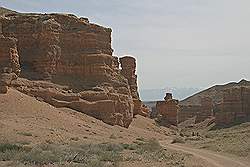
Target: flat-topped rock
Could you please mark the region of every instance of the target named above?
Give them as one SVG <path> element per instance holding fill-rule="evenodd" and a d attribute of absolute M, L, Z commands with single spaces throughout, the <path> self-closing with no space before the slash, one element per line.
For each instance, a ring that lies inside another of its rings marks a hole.
<path fill-rule="evenodd" d="M 148 110 L 142 103 L 139 97 L 137 86 L 137 77 L 135 73 L 136 65 L 135 58 L 129 57 L 119 58 L 112 56 L 113 50 L 111 46 L 111 29 L 90 23 L 88 19 L 70 14 L 60 14 L 56 13 L 50 14 L 22 13 L 12 13 L 1 16 L 2 30 L 2 34 L 7 39 L 15 39 L 18 41 L 15 46 L 11 51 L 11 57 L 18 57 L 13 59 L 10 71 L 17 73 L 18 65 L 14 63 L 20 61 L 20 65 L 22 70 L 18 79 L 10 81 L 12 86 L 21 91 L 31 96 L 34 96 L 56 107 L 68 107 L 95 117 L 111 125 L 119 125 L 124 127 L 128 127 L 132 121 L 133 116 L 137 114 L 147 115 Z M 2 52 L 8 53 L 9 49 L 0 44 Z M 8 59 L 8 56 L 3 56 L 3 62 Z M 4 93 L 6 87 L 1 88 Z M 17 54 L 17 48 L 20 53 Z"/>

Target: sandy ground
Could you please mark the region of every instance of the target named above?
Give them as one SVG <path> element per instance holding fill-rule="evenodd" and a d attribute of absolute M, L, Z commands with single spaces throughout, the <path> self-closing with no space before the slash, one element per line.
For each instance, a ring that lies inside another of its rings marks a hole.
<path fill-rule="evenodd" d="M 190 128 L 186 131 L 183 132 L 184 135 L 189 135 L 193 132 L 198 132 L 200 136 L 192 136 L 186 137 L 186 142 L 185 140 L 186 145 L 197 148 L 198 149 L 204 149 L 212 151 L 221 154 L 231 155 L 236 157 L 239 159 L 248 160 L 250 164 L 250 122 L 245 122 L 247 123 L 243 123 L 229 127 L 225 128 L 212 127 L 212 129 L 211 130 L 211 126 L 206 128 Z"/>
<path fill-rule="evenodd" d="M 167 128 L 155 126 L 154 121 L 150 119 L 139 116 L 138 115 L 128 129 L 117 126 L 111 126 L 106 124 L 101 121 L 67 108 L 58 109 L 46 103 L 38 101 L 34 98 L 21 93 L 11 88 L 7 95 L 0 95 L 0 141 L 17 142 L 27 142 L 34 144 L 46 142 L 49 143 L 67 143 L 73 141 L 71 140 L 77 137 L 79 142 L 102 142 L 106 141 L 121 142 L 131 142 L 137 138 L 144 138 L 146 139 L 155 138 L 159 140 L 168 140 L 171 133 L 171 130 Z"/>
<path fill-rule="evenodd" d="M 154 138 L 161 142 L 162 145 L 170 155 L 172 154 L 171 150 L 178 152 L 185 157 L 185 167 L 220 167 L 224 166 L 231 167 L 244 167 L 248 166 L 245 161 L 233 156 L 222 155 L 217 153 L 198 148 L 192 148 L 186 145 L 182 145 L 170 144 L 176 131 L 173 129 L 157 126 L 153 120 L 139 116 L 136 117 L 128 129 L 117 126 L 111 126 L 106 124 L 101 121 L 86 115 L 67 108 L 56 108 L 46 103 L 39 101 L 33 97 L 28 96 L 13 89 L 10 89 L 7 95 L 0 95 L 0 142 L 17 143 L 23 144 L 31 146 L 43 143 L 54 144 L 91 143 L 101 143 L 105 142 L 114 143 L 132 143 L 139 139 L 148 140 Z M 121 167 L 148 167 L 164 167 L 163 163 L 159 162 L 147 162 L 141 161 L 125 162 L 120 164 Z M 0 166 L 6 166 L 6 162 L 1 162 Z M 174 151 L 172 156 L 175 156 Z M 215 133 L 220 133 L 219 131 Z"/>
<path fill-rule="evenodd" d="M 164 142 L 162 142 L 162 145 L 166 148 L 178 151 L 181 151 L 192 155 L 200 160 L 203 160 L 203 165 L 207 166 L 208 167 L 249 167 L 249 163 L 245 161 L 239 159 L 235 157 L 230 156 L 230 157 L 220 154 L 210 151 L 201 149 L 197 149 L 189 147 L 184 145 L 178 144 L 171 144 Z"/>

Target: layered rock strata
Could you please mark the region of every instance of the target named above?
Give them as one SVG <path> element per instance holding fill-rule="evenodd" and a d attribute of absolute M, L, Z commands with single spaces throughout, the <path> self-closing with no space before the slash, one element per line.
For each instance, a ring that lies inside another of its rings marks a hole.
<path fill-rule="evenodd" d="M 120 58 L 122 69 L 119 69 L 120 64 L 118 58 L 112 56 L 113 49 L 111 47 L 111 29 L 89 23 L 88 19 L 84 18 L 79 18 L 70 14 L 8 14 L 1 21 L 3 28 L 3 35 L 9 39 L 14 38 L 18 40 L 16 49 L 17 48 L 19 52 L 22 78 L 12 81 L 12 85 L 17 89 L 25 93 L 58 107 L 68 107 L 93 116 L 111 125 L 119 125 L 124 127 L 128 127 L 132 120 L 134 114 L 147 112 L 146 107 L 142 105 L 138 95 L 135 71 L 136 66 L 134 58 Z M 0 47 L 5 51 L 4 47 Z"/>
<path fill-rule="evenodd" d="M 180 109 L 178 103 L 179 103 L 178 100 L 172 99 L 172 94 L 168 93 L 166 93 L 166 95 L 164 99 L 164 101 L 157 101 L 156 106 L 156 110 L 159 115 L 160 115 L 159 120 L 162 125 L 173 125 L 177 126 L 178 122 L 178 114 Z"/>
<path fill-rule="evenodd" d="M 17 78 L 17 77 L 20 73 L 20 69 L 19 58 L 16 44 L 17 40 L 13 38 L 5 37 L 3 36 L 1 32 L 1 28 L 0 29 L 0 93 L 7 93 L 8 87 L 9 86 L 10 86 L 12 80 Z M 1 27 L 1 23 L 0 26 Z"/>
<path fill-rule="evenodd" d="M 241 86 L 242 87 L 237 87 L 229 89 L 225 89 L 224 91 L 223 98 L 223 102 L 218 104 L 216 104 L 215 111 L 215 120 L 217 125 L 222 125 L 224 126 L 239 122 L 244 122 L 250 120 L 250 88 Z"/>
<path fill-rule="evenodd" d="M 214 106 L 211 98 L 207 97 L 203 97 L 202 99 L 201 97 L 200 105 L 180 105 L 180 110 L 178 118 L 179 118 L 179 123 L 184 121 L 190 118 L 195 117 L 196 117 L 195 122 L 198 123 L 203 121 L 208 118 L 213 117 L 214 113 L 213 115 Z"/>
<path fill-rule="evenodd" d="M 121 73 L 128 81 L 129 86 L 132 96 L 134 104 L 134 115 L 141 115 L 147 117 L 149 116 L 149 111 L 148 107 L 144 105 L 140 99 L 138 91 L 137 81 L 136 68 L 136 59 L 130 56 L 127 56 L 120 58 L 121 68 L 122 68 Z"/>

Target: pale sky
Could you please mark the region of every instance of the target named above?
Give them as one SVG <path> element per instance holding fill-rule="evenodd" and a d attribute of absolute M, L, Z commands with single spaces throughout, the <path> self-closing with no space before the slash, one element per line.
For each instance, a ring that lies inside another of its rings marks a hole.
<path fill-rule="evenodd" d="M 153 89 L 169 87 L 208 87 L 215 84 L 220 84 L 232 81 L 238 81 L 243 78 L 250 80 L 250 0 L 1 0 L 0 5 L 21 12 L 64 12 L 73 13 L 79 16 L 89 17 L 90 21 L 113 29 L 112 37 L 113 41 L 114 54 L 121 56 L 126 54 L 133 55 L 137 60 L 137 66 L 138 81 L 140 89 Z"/>

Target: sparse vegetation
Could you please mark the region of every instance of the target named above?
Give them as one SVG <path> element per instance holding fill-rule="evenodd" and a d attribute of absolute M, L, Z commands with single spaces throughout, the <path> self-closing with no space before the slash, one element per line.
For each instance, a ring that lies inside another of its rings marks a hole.
<path fill-rule="evenodd" d="M 18 145 L 14 144 L 7 143 L 4 143 L 0 144 L 0 152 L 3 153 L 7 151 L 9 151 L 16 150 L 14 151 L 19 150 L 22 148 L 22 147 Z"/>
<path fill-rule="evenodd" d="M 50 164 L 56 164 L 63 167 L 74 167 L 100 167 L 104 166 L 111 167 L 119 167 L 120 162 L 139 161 L 143 160 L 150 162 L 168 162 L 173 160 L 172 154 L 165 151 L 160 145 L 157 140 L 152 140 L 129 144 L 113 144 L 109 143 L 95 144 L 87 144 L 63 145 L 47 144 L 39 145 L 35 146 L 29 149 L 26 149 L 25 146 L 13 144 L 6 143 L 0 144 L 0 161 L 8 161 L 13 162 L 13 164 L 31 165 L 35 165 L 40 166 Z M 129 152 L 129 154 L 124 154 L 124 152 Z M 176 157 L 180 158 L 180 155 Z"/>
<path fill-rule="evenodd" d="M 211 130 L 206 132 L 204 132 L 204 136 L 202 140 L 187 140 L 187 143 L 188 142 L 196 147 L 204 149 L 206 149 L 218 152 L 223 152 L 233 154 L 240 157 L 250 157 L 250 123 L 245 123 L 238 125 L 228 128 Z"/>
<path fill-rule="evenodd" d="M 124 145 L 127 149 L 132 150 L 133 150 L 131 154 L 127 158 L 128 161 L 137 161 L 143 159 L 149 162 L 160 162 L 165 164 L 165 166 L 183 166 L 184 160 L 184 156 L 180 154 L 167 151 L 163 149 L 157 140 L 153 139 L 149 140 L 141 141 L 136 141 L 132 144 L 128 145 Z"/>
<path fill-rule="evenodd" d="M 28 132 L 17 132 L 17 134 L 25 136 L 32 136 L 32 133 Z"/>

